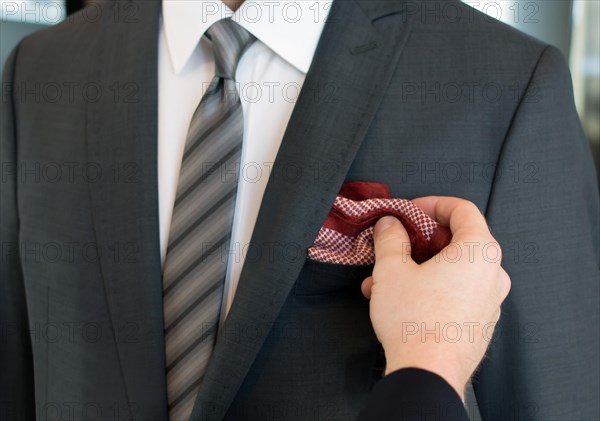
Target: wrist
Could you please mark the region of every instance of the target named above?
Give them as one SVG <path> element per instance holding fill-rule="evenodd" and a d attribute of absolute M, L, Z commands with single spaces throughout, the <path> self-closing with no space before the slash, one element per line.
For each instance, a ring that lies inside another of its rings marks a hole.
<path fill-rule="evenodd" d="M 461 365 L 457 362 L 447 358 L 443 359 L 434 356 L 423 354 L 416 356 L 409 356 L 390 353 L 390 358 L 386 352 L 386 359 L 387 361 L 384 375 L 387 375 L 395 371 L 406 368 L 416 368 L 425 370 L 433 373 L 444 379 L 457 393 L 460 399 L 464 401 L 466 385 L 470 377 L 470 374 L 465 373 Z"/>

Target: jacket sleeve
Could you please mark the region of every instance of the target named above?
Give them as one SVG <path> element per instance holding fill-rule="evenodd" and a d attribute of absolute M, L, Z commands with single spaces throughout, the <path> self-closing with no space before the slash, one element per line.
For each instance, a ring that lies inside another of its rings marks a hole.
<path fill-rule="evenodd" d="M 0 161 L 1 165 L 0 200 L 0 243 L 2 250 L 2 256 L 0 268 L 0 330 L 1 334 L 0 353 L 0 419 L 23 420 L 35 419 L 35 408 L 32 353 L 28 322 L 25 289 L 19 254 L 19 221 L 17 205 L 18 174 L 13 78 L 18 46 L 7 60 L 3 74 L 2 87 L 2 106 L 0 112 Z"/>
<path fill-rule="evenodd" d="M 503 314 L 491 347 L 474 384 L 482 418 L 488 420 L 504 420 L 523 419 L 531 420 L 600 419 L 599 401 L 600 391 L 599 318 L 600 298 L 600 217 L 597 179 L 588 142 L 583 133 L 574 104 L 570 74 L 566 62 L 555 47 L 547 47 L 541 55 L 507 133 L 498 163 L 486 214 L 491 230 L 503 249 L 503 266 L 512 279 L 512 290 L 503 306 Z"/>
<path fill-rule="evenodd" d="M 408 421 L 469 421 L 464 405 L 459 396 L 445 380 L 436 374 L 425 370 L 414 368 L 406 368 L 391 373 L 379 380 L 369 396 L 366 406 L 359 416 L 358 421 L 376 421 L 385 420 Z"/>

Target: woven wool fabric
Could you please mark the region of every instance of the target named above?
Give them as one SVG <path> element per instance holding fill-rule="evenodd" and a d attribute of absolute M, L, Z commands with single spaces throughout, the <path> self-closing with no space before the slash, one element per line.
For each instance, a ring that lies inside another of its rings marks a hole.
<path fill-rule="evenodd" d="M 448 228 L 439 224 L 409 200 L 391 198 L 387 185 L 375 183 L 353 182 L 344 184 L 335 200 L 332 208 L 312 247 L 308 251 L 308 258 L 317 262 L 360 266 L 373 265 L 375 261 L 373 238 L 373 231 L 375 223 L 384 216 L 390 215 L 399 218 L 409 235 L 412 257 L 418 264 L 428 260 L 450 243 L 451 233 Z"/>

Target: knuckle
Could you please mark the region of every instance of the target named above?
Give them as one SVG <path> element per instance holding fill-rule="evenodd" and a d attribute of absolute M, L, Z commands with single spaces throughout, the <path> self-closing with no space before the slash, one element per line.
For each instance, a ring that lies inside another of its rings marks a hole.
<path fill-rule="evenodd" d="M 501 245 L 500 244 L 495 238 L 491 237 L 490 237 L 487 242 L 486 247 L 490 249 L 490 251 L 495 251 L 494 262 L 499 266 L 502 259 L 503 254 Z"/>
<path fill-rule="evenodd" d="M 461 199 L 461 201 L 460 206 L 464 208 L 467 212 L 481 214 L 480 210 L 479 209 L 475 203 L 469 200 L 465 199 Z"/>
<path fill-rule="evenodd" d="M 501 313 L 502 315 L 500 308 L 498 308 L 497 313 L 496 311 L 494 323 L 498 323 L 501 317 Z"/>
<path fill-rule="evenodd" d="M 503 281 L 504 291 L 504 295 L 503 299 L 505 299 L 508 295 L 509 294 L 511 289 L 512 289 L 512 281 L 509 275 L 503 270 L 502 283 Z"/>

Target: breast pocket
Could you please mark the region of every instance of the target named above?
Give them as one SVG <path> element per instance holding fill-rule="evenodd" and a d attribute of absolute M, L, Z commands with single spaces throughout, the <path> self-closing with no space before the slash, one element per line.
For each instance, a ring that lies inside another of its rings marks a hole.
<path fill-rule="evenodd" d="M 363 280 L 372 274 L 373 266 L 352 266 L 318 262 L 313 260 L 307 259 L 299 276 L 295 285 L 294 294 L 298 296 L 315 296 L 347 292 L 351 292 L 360 293 L 360 287 Z"/>

